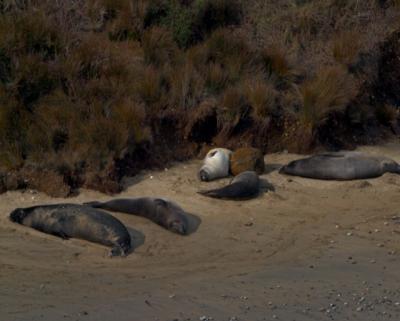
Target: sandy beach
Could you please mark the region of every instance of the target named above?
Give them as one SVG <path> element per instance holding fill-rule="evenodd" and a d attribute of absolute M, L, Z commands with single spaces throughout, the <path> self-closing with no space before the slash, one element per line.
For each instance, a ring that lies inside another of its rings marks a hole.
<path fill-rule="evenodd" d="M 267 171 L 262 175 L 265 191 L 257 198 L 246 201 L 231 201 L 212 199 L 201 196 L 195 191 L 226 185 L 230 179 L 223 179 L 209 183 L 201 182 L 195 177 L 202 160 L 176 164 L 163 171 L 149 171 L 125 180 L 126 188 L 118 197 L 157 196 L 174 200 L 190 213 L 191 233 L 186 236 L 176 235 L 143 218 L 118 213 L 114 215 L 128 226 L 136 249 L 126 258 L 108 258 L 106 247 L 75 239 L 65 241 L 10 222 L 7 215 L 15 208 L 39 204 L 65 202 L 78 203 L 95 200 L 107 200 L 113 197 L 89 190 L 81 190 L 78 196 L 67 199 L 55 199 L 34 191 L 10 192 L 0 195 L 0 320 L 9 321 L 63 320 L 178 321 L 250 321 L 273 320 L 295 321 L 326 320 L 400 320 L 400 276 L 399 272 L 400 236 L 400 175 L 386 174 L 379 178 L 345 182 L 321 181 L 281 175 L 277 170 L 282 165 L 301 156 L 287 153 L 266 154 Z M 394 142 L 383 146 L 358 148 L 366 153 L 389 156 L 400 163 L 400 143 Z"/>

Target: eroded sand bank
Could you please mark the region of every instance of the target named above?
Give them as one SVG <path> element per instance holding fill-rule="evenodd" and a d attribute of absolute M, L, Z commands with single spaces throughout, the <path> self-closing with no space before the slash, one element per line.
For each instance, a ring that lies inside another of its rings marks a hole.
<path fill-rule="evenodd" d="M 94 200 L 107 200 L 111 197 L 85 189 L 76 197 L 67 200 L 51 198 L 43 194 L 8 192 L 0 196 L 0 320 L 10 321 L 61 320 L 118 320 L 122 321 L 179 320 L 259 320 L 400 320 L 400 277 L 399 268 L 400 238 L 400 175 L 388 174 L 376 179 L 346 182 L 330 182 L 305 179 L 280 175 L 275 168 L 299 156 L 290 154 L 267 154 L 268 172 L 261 176 L 275 188 L 252 200 L 239 202 L 210 199 L 197 194 L 196 190 L 226 185 L 229 179 L 208 183 L 197 181 L 196 173 L 201 161 L 177 164 L 165 171 L 144 173 L 138 177 L 125 180 L 128 188 L 117 197 L 156 196 L 167 197 L 177 202 L 192 215 L 193 232 L 185 237 L 173 234 L 142 218 L 121 214 L 114 214 L 128 226 L 134 239 L 135 251 L 126 258 L 108 258 L 105 247 L 78 240 L 65 241 L 9 222 L 7 216 L 11 209 L 45 203 L 66 202 L 77 203 Z M 400 162 L 400 144 L 393 143 L 379 147 L 364 147 L 360 149 L 369 153 L 389 156 Z"/>

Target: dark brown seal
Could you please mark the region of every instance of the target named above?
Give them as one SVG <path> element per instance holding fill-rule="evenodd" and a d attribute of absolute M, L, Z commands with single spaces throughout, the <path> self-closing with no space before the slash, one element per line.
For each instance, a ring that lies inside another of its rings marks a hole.
<path fill-rule="evenodd" d="M 45 233 L 55 235 L 64 239 L 73 238 L 81 239 L 112 247 L 110 256 L 125 256 L 131 249 L 131 238 L 125 226 L 118 220 L 106 212 L 86 206 L 75 204 L 56 204 L 54 205 L 42 205 L 25 208 L 18 208 L 10 213 L 9 218 L 13 222 L 28 226 Z"/>
<path fill-rule="evenodd" d="M 259 193 L 260 184 L 259 182 L 259 178 L 256 172 L 252 171 L 245 171 L 234 178 L 230 184 L 221 188 L 217 189 L 210 190 L 204 191 L 199 191 L 198 193 L 209 197 L 225 199 L 233 199 L 237 200 L 244 199 L 248 199 L 257 196 Z"/>
<path fill-rule="evenodd" d="M 188 223 L 186 215 L 183 209 L 175 203 L 161 198 L 142 197 L 140 198 L 116 199 L 106 202 L 90 202 L 85 204 L 93 207 L 98 208 L 141 216 L 149 219 L 161 226 L 175 233 L 181 234 L 183 235 L 187 233 L 188 229 Z"/>

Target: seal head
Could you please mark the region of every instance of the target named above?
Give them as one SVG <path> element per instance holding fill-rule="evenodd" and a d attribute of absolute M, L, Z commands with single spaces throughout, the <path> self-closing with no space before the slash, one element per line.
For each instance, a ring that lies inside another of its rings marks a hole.
<path fill-rule="evenodd" d="M 199 179 L 202 181 L 210 181 L 218 178 L 225 177 L 229 176 L 230 162 L 230 157 L 232 153 L 230 150 L 223 148 L 216 148 L 209 151 L 206 156 L 204 160 L 203 165 L 198 173 Z"/>

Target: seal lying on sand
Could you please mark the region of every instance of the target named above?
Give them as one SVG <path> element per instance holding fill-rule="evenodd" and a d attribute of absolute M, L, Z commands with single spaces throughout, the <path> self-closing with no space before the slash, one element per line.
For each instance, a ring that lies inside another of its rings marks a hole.
<path fill-rule="evenodd" d="M 118 220 L 109 214 L 105 212 L 81 205 L 73 204 L 57 204 L 53 205 L 43 205 L 25 208 L 18 208 L 10 213 L 9 218 L 13 222 L 28 226 L 45 233 L 55 235 L 65 239 L 72 238 L 82 239 L 112 247 L 110 256 L 125 256 L 131 248 L 131 237 L 125 226 Z"/>
<path fill-rule="evenodd" d="M 252 171 L 246 171 L 233 178 L 230 184 L 222 188 L 204 191 L 199 191 L 198 193 L 208 197 L 228 199 L 246 199 L 251 198 L 255 196 L 259 193 L 259 178 L 256 172 Z"/>
<path fill-rule="evenodd" d="M 188 232 L 188 222 L 184 210 L 175 203 L 164 199 L 158 198 L 142 197 L 140 198 L 120 199 L 116 199 L 106 202 L 93 202 L 85 203 L 85 205 L 103 209 L 137 215 L 140 216 L 145 217 L 173 232 L 184 235 Z"/>
<path fill-rule="evenodd" d="M 357 152 L 338 152 L 336 153 L 330 153 L 320 154 L 306 158 L 290 162 L 289 164 L 281 168 L 280 173 L 310 178 L 330 180 L 347 180 L 373 178 L 380 176 L 387 172 L 396 173 L 400 173 L 400 168 L 399 164 L 389 158 L 370 156 Z"/>
<path fill-rule="evenodd" d="M 198 173 L 200 180 L 204 181 L 208 181 L 219 178 L 226 177 L 229 175 L 230 163 L 230 156 L 233 152 L 229 150 L 224 148 L 216 148 L 209 151 L 204 159 L 204 163 Z"/>

